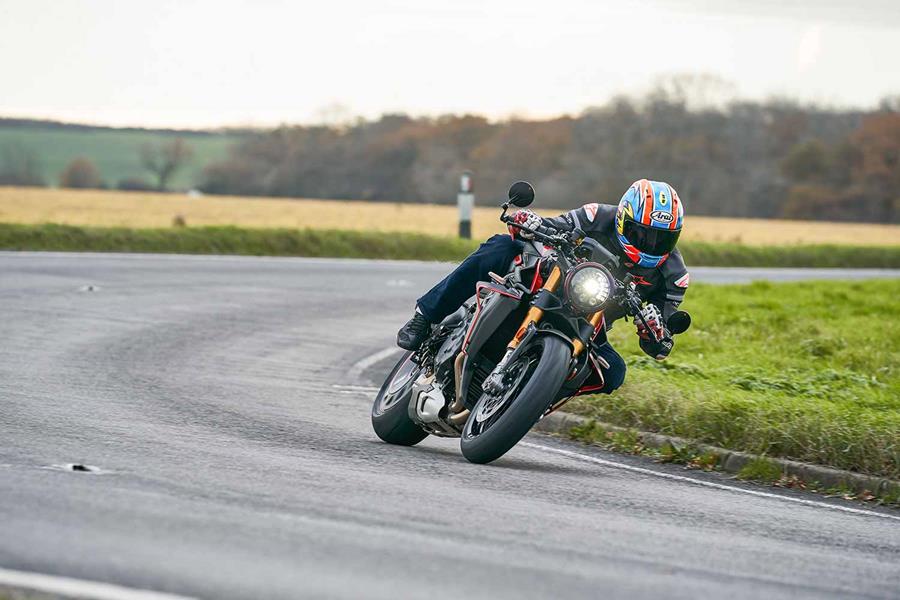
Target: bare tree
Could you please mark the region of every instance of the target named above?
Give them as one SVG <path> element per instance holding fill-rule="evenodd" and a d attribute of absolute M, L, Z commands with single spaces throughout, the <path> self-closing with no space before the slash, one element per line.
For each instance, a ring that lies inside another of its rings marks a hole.
<path fill-rule="evenodd" d="M 92 161 L 84 157 L 79 157 L 72 160 L 60 175 L 59 180 L 59 187 L 89 189 L 93 189 L 102 187 L 102 183 L 99 171 Z"/>
<path fill-rule="evenodd" d="M 172 176 L 188 162 L 193 155 L 193 150 L 181 137 L 176 139 L 157 143 L 144 143 L 140 149 L 140 159 L 142 166 L 156 177 L 158 191 L 165 191 Z"/>

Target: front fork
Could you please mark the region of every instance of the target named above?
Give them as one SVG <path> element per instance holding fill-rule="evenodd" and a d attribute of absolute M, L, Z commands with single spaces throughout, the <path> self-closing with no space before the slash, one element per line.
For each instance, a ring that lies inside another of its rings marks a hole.
<path fill-rule="evenodd" d="M 517 357 L 519 349 L 523 342 L 531 338 L 536 331 L 537 325 L 540 321 L 544 313 L 543 309 L 533 305 L 529 309 L 522 323 L 508 344 L 506 353 L 497 365 L 485 380 L 482 387 L 485 392 L 497 394 L 503 391 L 503 378 L 507 365 Z M 555 264 L 541 289 L 551 294 L 558 289 L 562 276 L 561 268 Z M 603 311 L 598 311 L 589 315 L 588 320 L 595 330 L 603 318 Z M 573 344 L 573 358 L 577 358 L 586 346 L 580 339 L 574 339 Z"/>

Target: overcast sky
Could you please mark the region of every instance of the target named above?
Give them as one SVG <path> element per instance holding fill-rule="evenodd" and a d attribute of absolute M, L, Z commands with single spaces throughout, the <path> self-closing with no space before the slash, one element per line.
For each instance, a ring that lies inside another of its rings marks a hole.
<path fill-rule="evenodd" d="M 737 96 L 756 99 L 779 95 L 838 106 L 870 107 L 886 94 L 900 94 L 900 0 L 811 1 L 741 0 L 557 0 L 541 2 L 522 0 L 314 0 L 0 0 L 0 115 L 41 117 L 112 124 L 185 127 L 315 121 L 338 112 L 327 107 L 342 104 L 350 113 L 371 117 L 393 110 L 424 114 L 474 112 L 497 118 L 512 115 L 540 117 L 577 112 L 619 93 L 639 94 L 661 75 L 676 73 L 711 73 L 732 83 Z"/>

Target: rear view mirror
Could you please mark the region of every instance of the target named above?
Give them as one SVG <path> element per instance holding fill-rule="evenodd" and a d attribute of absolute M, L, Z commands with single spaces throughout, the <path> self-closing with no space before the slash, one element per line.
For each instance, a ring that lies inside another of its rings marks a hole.
<path fill-rule="evenodd" d="M 509 188 L 508 194 L 509 202 L 514 205 L 521 208 L 527 207 L 533 202 L 535 194 L 533 187 L 527 181 L 518 181 Z"/>
<path fill-rule="evenodd" d="M 691 318 L 688 312 L 682 311 L 675 311 L 669 318 L 667 322 L 667 327 L 672 334 L 679 334 L 684 332 L 691 326 Z"/>

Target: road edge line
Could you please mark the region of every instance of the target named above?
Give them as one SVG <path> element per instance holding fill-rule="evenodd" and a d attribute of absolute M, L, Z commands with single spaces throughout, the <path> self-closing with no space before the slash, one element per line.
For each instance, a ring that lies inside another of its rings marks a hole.
<path fill-rule="evenodd" d="M 862 516 L 871 516 L 900 521 L 900 516 L 863 509 L 850 507 L 803 498 L 733 486 L 688 476 L 675 474 L 637 466 L 625 464 L 564 449 L 523 441 L 518 445 L 560 455 L 579 460 L 613 468 L 639 473 L 660 478 L 673 480 L 695 485 L 760 497 L 776 499 L 818 508 L 832 509 Z"/>
<path fill-rule="evenodd" d="M 829 467 L 781 458 L 760 455 L 728 449 L 692 441 L 688 439 L 631 429 L 564 412 L 555 412 L 544 418 L 536 424 L 533 430 L 564 435 L 568 435 L 575 426 L 593 425 L 606 431 L 636 433 L 643 446 L 659 449 L 668 447 L 678 449 L 689 447 L 697 449 L 699 453 L 716 455 L 719 470 L 737 475 L 751 461 L 763 459 L 779 466 L 784 474 L 794 476 L 803 481 L 814 482 L 829 488 L 848 487 L 859 493 L 867 491 L 877 495 L 893 490 L 900 490 L 900 482 L 885 478 L 877 477 Z"/>
<path fill-rule="evenodd" d="M 573 427 L 593 422 L 598 427 L 612 431 L 635 431 L 645 445 L 656 448 L 667 446 L 678 448 L 689 446 L 696 448 L 702 452 L 713 452 L 720 458 L 721 469 L 726 472 L 736 473 L 751 460 L 763 458 L 774 462 L 783 468 L 789 475 L 794 474 L 806 481 L 814 481 L 835 487 L 841 483 L 859 482 L 870 484 L 874 481 L 879 483 L 875 490 L 863 488 L 873 492 L 885 491 L 890 486 L 900 486 L 900 482 L 895 482 L 889 479 L 873 477 L 823 466 L 735 451 L 693 442 L 687 439 L 630 429 L 602 422 L 575 414 L 557 411 L 543 418 L 533 427 L 532 431 L 567 435 Z M 778 498 L 813 506 L 826 507 L 858 514 L 873 515 L 900 521 L 900 516 L 783 495 L 710 482 L 701 479 L 632 466 L 590 456 L 522 441 L 521 445 L 566 455 L 614 467 L 698 484 L 716 488 L 771 498 Z M 364 371 L 378 362 L 403 351 L 394 345 L 364 357 L 351 366 L 350 372 L 357 381 Z M 820 479 L 812 479 L 816 474 Z"/>
<path fill-rule="evenodd" d="M 39 573 L 13 570 L 0 567 L 0 586 L 60 595 L 64 597 L 81 598 L 89 598 L 95 600 L 195 600 L 192 597 L 127 587 L 120 585 Z"/>

